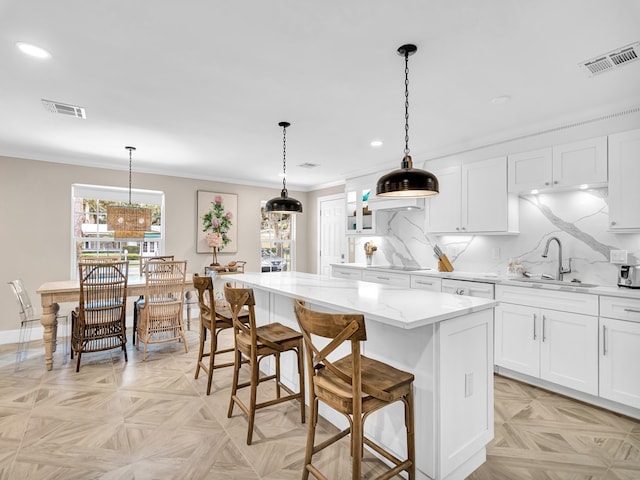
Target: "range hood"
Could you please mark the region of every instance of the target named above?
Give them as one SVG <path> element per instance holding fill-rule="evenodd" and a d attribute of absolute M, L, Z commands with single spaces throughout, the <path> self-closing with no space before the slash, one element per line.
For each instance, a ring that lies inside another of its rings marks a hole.
<path fill-rule="evenodd" d="M 381 198 L 376 197 L 368 199 L 368 208 L 373 211 L 380 210 L 399 210 L 422 209 L 425 207 L 425 199 L 423 198 Z"/>

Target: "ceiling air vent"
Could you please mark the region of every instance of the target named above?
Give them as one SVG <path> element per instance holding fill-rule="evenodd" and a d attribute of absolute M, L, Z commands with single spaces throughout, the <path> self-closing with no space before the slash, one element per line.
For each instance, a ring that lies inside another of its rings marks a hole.
<path fill-rule="evenodd" d="M 77 106 L 65 104 L 57 102 L 41 99 L 44 108 L 52 113 L 55 113 L 72 116 L 79 118 L 86 119 L 86 113 L 85 108 Z"/>
<path fill-rule="evenodd" d="M 590 76 L 597 75 L 637 60 L 640 49 L 640 42 L 636 42 L 634 43 L 591 59 L 581 63 L 579 66 L 586 70 Z"/>
<path fill-rule="evenodd" d="M 320 165 L 316 163 L 306 162 L 302 164 L 297 165 L 300 167 L 307 168 L 314 168 L 319 166 Z"/>

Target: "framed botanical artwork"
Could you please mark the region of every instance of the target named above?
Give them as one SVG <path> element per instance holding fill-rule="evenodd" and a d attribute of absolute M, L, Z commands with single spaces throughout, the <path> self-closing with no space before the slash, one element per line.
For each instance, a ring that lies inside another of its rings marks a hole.
<path fill-rule="evenodd" d="M 237 194 L 209 192 L 197 190 L 196 249 L 197 253 L 212 253 L 212 245 L 216 245 L 217 251 L 221 253 L 237 253 L 237 211 L 238 205 Z"/>

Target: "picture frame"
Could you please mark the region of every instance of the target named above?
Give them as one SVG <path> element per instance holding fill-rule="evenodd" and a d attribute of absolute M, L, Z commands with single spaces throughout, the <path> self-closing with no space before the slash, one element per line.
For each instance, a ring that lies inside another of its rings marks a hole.
<path fill-rule="evenodd" d="M 231 213 L 231 225 L 226 235 L 230 241 L 224 247 L 219 250 L 219 254 L 232 253 L 237 253 L 238 249 L 237 243 L 238 239 L 237 217 L 238 205 L 238 198 L 237 194 L 217 192 L 213 192 L 198 190 L 197 195 L 196 239 L 196 252 L 211 254 L 213 249 L 207 244 L 207 232 L 203 232 L 203 216 L 207 214 L 212 208 L 212 204 L 216 202 L 216 198 L 220 198 L 224 207 L 224 213 Z"/>

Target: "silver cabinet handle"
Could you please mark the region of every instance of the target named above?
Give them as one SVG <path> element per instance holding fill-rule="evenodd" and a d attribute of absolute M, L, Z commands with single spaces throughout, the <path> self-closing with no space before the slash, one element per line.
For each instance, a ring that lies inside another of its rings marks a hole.
<path fill-rule="evenodd" d="M 534 341 L 537 340 L 537 331 L 536 327 L 537 323 L 537 314 L 534 313 L 533 316 L 533 339 Z"/>
<path fill-rule="evenodd" d="M 377 279 L 381 280 L 385 280 L 389 281 L 391 279 L 388 277 L 380 276 L 376 276 Z"/>
<path fill-rule="evenodd" d="M 545 342 L 546 340 L 546 316 L 544 315 L 542 315 L 542 341 Z"/>
<path fill-rule="evenodd" d="M 433 282 L 429 282 L 423 281 L 415 280 L 415 283 L 422 285 L 427 285 L 431 286 L 435 284 Z"/>
<path fill-rule="evenodd" d="M 465 293 L 464 294 L 464 289 L 460 288 L 458 289 L 456 289 L 455 293 L 459 295 L 464 295 Z"/>
<path fill-rule="evenodd" d="M 625 312 L 636 313 L 640 313 L 640 310 L 636 309 L 629 308 L 625 308 L 624 310 Z"/>
<path fill-rule="evenodd" d="M 606 341 L 606 332 L 607 330 L 605 325 L 603 325 L 602 330 L 603 333 L 602 338 L 603 338 L 602 342 L 603 352 L 603 356 L 606 356 L 607 354 Z"/>
<path fill-rule="evenodd" d="M 612 221 L 611 220 L 610 225 L 614 226 L 618 223 L 616 221 Z"/>

